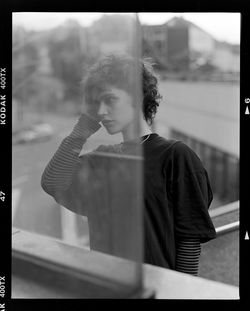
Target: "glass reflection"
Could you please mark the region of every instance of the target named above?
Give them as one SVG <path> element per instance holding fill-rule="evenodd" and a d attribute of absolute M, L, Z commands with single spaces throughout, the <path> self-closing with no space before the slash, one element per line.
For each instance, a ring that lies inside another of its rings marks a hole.
<path fill-rule="evenodd" d="M 154 115 L 154 111 L 147 112 L 143 111 L 142 106 L 134 89 L 137 84 L 135 70 L 145 74 L 150 74 L 150 63 L 128 56 L 114 55 L 109 55 L 102 58 L 87 71 L 83 81 L 83 92 L 84 102 L 81 115 L 69 136 L 65 138 L 44 171 L 42 178 L 42 186 L 45 191 L 54 197 L 58 203 L 76 213 L 88 217 L 90 248 L 107 253 L 135 260 L 141 259 L 141 228 L 137 225 L 141 223 L 139 216 L 142 193 L 141 181 L 142 175 L 142 156 L 141 151 L 142 145 L 149 137 L 152 132 L 149 125 Z M 117 144 L 102 144 L 92 151 L 84 153 L 79 157 L 82 149 L 89 138 L 101 129 L 103 126 L 109 135 L 121 133 L 123 141 Z M 140 133 L 136 132 L 140 123 Z"/>
<path fill-rule="evenodd" d="M 142 235 L 142 140 L 146 134 L 140 124 L 143 120 L 140 77 L 140 64 L 136 46 L 140 42 L 135 40 L 137 30 L 134 15 L 125 17 L 107 16 L 100 14 L 100 18 L 87 27 L 81 27 L 77 21 L 70 20 L 58 27 L 45 31 L 27 31 L 21 27 L 15 28 L 13 34 L 13 69 L 14 125 L 13 130 L 17 133 L 14 143 L 20 146 L 14 150 L 13 186 L 27 180 L 29 193 L 14 192 L 18 208 L 12 224 L 19 228 L 60 240 L 66 243 L 125 258 L 130 261 L 114 262 L 110 257 L 110 264 L 107 268 L 111 277 L 137 288 L 141 285 Z M 50 126 L 51 132 L 47 141 L 42 146 L 33 134 L 33 130 L 23 134 L 23 129 L 31 121 L 35 124 L 45 123 Z M 115 277 L 112 268 L 122 265 Z M 112 28 L 122 35 L 112 36 Z M 25 174 L 25 180 L 15 176 Z M 34 205 L 34 197 L 38 198 Z M 83 18 L 89 13 L 83 13 Z"/>

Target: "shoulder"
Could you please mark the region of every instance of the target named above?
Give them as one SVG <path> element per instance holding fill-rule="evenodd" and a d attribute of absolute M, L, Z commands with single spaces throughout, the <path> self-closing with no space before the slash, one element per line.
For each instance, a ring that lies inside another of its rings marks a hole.
<path fill-rule="evenodd" d="M 171 152 L 173 153 L 175 157 L 191 157 L 198 158 L 198 157 L 194 150 L 189 147 L 188 145 L 181 141 L 174 141 L 176 142 L 171 145 Z"/>
<path fill-rule="evenodd" d="M 179 174 L 181 173 L 190 174 L 197 172 L 204 172 L 205 170 L 201 160 L 194 150 L 191 149 L 188 145 L 181 141 L 174 141 L 168 149 L 168 153 L 166 157 L 166 165 L 170 165 L 173 170 Z"/>
<path fill-rule="evenodd" d="M 167 151 L 167 154 L 173 155 L 175 157 L 187 156 L 188 155 L 196 156 L 195 152 L 187 145 L 183 142 L 179 140 L 171 139 L 167 139 L 158 135 L 156 139 L 154 141 L 154 145 L 157 149 L 157 147 L 165 151 Z"/>
<path fill-rule="evenodd" d="M 169 149 L 174 145 L 180 141 L 172 139 L 167 139 L 161 136 L 156 133 L 153 133 L 149 139 L 145 144 L 144 146 L 150 151 L 152 151 L 156 150 L 162 152 L 160 151 L 165 151 Z"/>
<path fill-rule="evenodd" d="M 165 167 L 176 167 L 174 168 L 185 166 L 190 168 L 190 170 L 197 169 L 201 170 L 202 166 L 199 158 L 195 152 L 186 144 L 180 140 L 170 139 L 165 138 L 157 134 L 148 144 L 146 148 L 146 156 L 151 160 L 157 159 L 157 161 L 163 162 Z"/>

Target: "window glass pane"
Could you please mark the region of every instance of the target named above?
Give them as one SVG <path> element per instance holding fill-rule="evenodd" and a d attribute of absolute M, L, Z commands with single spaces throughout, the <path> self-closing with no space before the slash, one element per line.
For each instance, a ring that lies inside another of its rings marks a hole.
<path fill-rule="evenodd" d="M 13 20 L 13 226 L 28 231 L 41 234 L 84 249 L 93 250 L 128 259 L 129 263 L 120 267 L 114 278 L 138 288 L 141 281 L 142 240 L 142 162 L 140 122 L 142 114 L 140 72 L 138 57 L 140 52 L 139 25 L 135 14 L 103 14 L 83 13 L 79 14 L 55 13 L 13 13 Z M 108 268 L 112 277 L 112 259 Z M 48 27 L 53 19 L 59 23 Z M 21 23 L 26 18 L 26 24 Z"/>

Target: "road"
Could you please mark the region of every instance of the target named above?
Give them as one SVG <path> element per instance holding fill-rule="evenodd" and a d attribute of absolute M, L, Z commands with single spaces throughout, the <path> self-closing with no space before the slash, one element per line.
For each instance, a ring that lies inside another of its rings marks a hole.
<path fill-rule="evenodd" d="M 57 238 L 61 238 L 61 212 L 54 199 L 45 193 L 42 189 L 40 183 L 42 173 L 45 167 L 62 138 L 62 135 L 66 134 L 70 127 L 70 120 L 63 118 L 54 118 L 50 117 L 49 123 L 54 127 L 55 134 L 51 139 L 43 142 L 37 142 L 18 145 L 13 145 L 12 156 L 12 190 L 13 188 L 12 217 L 13 225 L 22 229 L 50 236 Z"/>

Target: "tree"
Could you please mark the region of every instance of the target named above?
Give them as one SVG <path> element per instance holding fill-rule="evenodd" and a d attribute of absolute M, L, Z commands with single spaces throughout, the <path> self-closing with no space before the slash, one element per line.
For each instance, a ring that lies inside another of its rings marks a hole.
<path fill-rule="evenodd" d="M 67 23 L 62 29 L 57 29 L 51 36 L 48 47 L 49 49 L 49 56 L 51 61 L 52 69 L 54 76 L 60 80 L 64 84 L 65 94 L 65 100 L 71 99 L 70 100 L 78 102 L 81 96 L 80 83 L 82 79 L 83 69 L 83 65 L 90 62 L 91 58 L 91 52 L 82 47 L 87 44 L 85 34 L 83 29 L 78 25 L 74 24 L 74 25 Z M 59 31 L 63 34 L 57 40 L 57 35 Z"/>
<path fill-rule="evenodd" d="M 13 95 L 18 99 L 24 102 L 32 91 L 32 80 L 38 68 L 39 64 L 39 56 L 38 49 L 36 44 L 37 43 L 30 39 L 30 33 L 23 30 L 16 28 L 18 29 L 14 29 L 13 42 L 13 57 L 12 55 L 13 63 Z"/>

